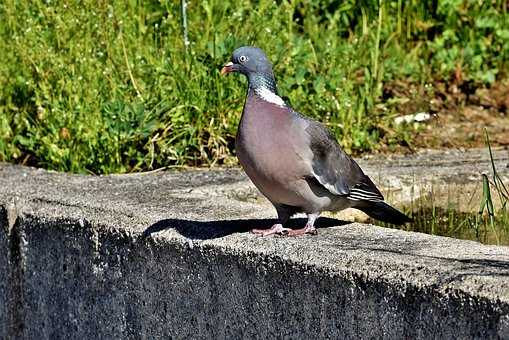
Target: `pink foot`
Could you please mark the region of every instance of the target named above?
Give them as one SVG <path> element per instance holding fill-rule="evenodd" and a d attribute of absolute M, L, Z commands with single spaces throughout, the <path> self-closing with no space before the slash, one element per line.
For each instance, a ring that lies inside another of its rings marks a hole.
<path fill-rule="evenodd" d="M 269 229 L 255 229 L 251 230 L 251 233 L 263 236 L 273 235 L 277 234 L 279 235 L 283 235 L 288 233 L 292 230 L 291 229 L 282 227 L 282 224 L 275 224 Z"/>
<path fill-rule="evenodd" d="M 316 235 L 317 235 L 317 231 L 315 227 L 313 226 L 306 225 L 304 228 L 292 230 L 290 229 L 287 233 L 288 236 L 299 236 L 307 234 Z"/>

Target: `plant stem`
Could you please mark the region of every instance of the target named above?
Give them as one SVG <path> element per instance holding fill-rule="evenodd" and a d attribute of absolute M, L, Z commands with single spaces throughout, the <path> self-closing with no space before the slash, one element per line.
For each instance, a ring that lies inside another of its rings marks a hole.
<path fill-rule="evenodd" d="M 373 70 L 372 77 L 374 77 L 375 81 L 375 87 L 377 90 L 379 83 L 379 74 L 378 70 L 380 41 L 383 16 L 383 0 L 379 0 L 378 26 L 377 27 L 376 40 L 373 64 Z"/>
<path fill-rule="evenodd" d="M 181 0 L 181 9 L 182 21 L 183 37 L 184 45 L 186 53 L 187 53 L 188 49 L 188 47 L 190 44 L 188 36 L 188 32 L 187 15 L 187 1 L 185 0 Z"/>

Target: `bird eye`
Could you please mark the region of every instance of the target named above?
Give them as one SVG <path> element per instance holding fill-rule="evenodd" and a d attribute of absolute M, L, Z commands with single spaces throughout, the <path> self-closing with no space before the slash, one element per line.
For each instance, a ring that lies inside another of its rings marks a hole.
<path fill-rule="evenodd" d="M 239 57 L 239 61 L 240 63 L 244 63 L 248 60 L 247 56 L 246 56 L 243 55 Z"/>

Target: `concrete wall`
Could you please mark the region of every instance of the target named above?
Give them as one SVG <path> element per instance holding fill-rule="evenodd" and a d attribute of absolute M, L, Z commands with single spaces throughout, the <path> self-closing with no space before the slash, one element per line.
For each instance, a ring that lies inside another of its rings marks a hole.
<path fill-rule="evenodd" d="M 1 279 L 0 280 L 0 337 L 5 338 L 8 333 L 8 326 L 9 322 L 8 317 L 8 298 L 9 290 L 8 286 L 9 282 L 9 251 L 8 236 L 6 230 L 7 229 L 6 212 L 1 206 L 0 208 L 0 275 Z"/>
<path fill-rule="evenodd" d="M 20 232 L 20 227 L 16 218 L 11 219 L 12 205 L 6 206 L 0 206 L 0 271 L 1 275 L 0 284 L 0 338 L 20 338 L 23 334 L 24 324 L 27 320 L 24 316 L 24 291 L 22 286 L 23 280 L 23 271 L 25 267 L 23 260 L 24 255 L 22 234 Z"/>
<path fill-rule="evenodd" d="M 21 282 L 0 283 L 0 291 L 6 292 L 17 302 L 2 311 L 3 322 L 17 322 L 17 327 L 1 327 L 2 333 L 25 339 L 94 338 L 102 339 L 207 338 L 391 338 L 494 338 L 507 335 L 507 318 L 509 307 L 506 302 L 477 297 L 457 290 L 443 291 L 439 287 L 398 284 L 352 272 L 340 273 L 316 266 L 298 264 L 278 256 L 269 256 L 262 253 L 238 254 L 234 250 L 207 246 L 194 246 L 172 240 L 133 237 L 112 229 L 98 231 L 77 221 L 65 220 L 50 221 L 32 216 L 19 216 L 17 233 L 22 235 L 24 245 L 20 243 L 23 261 L 13 261 L 9 265 L 22 266 L 22 276 L 14 277 Z M 6 247 L 2 247 L 2 258 L 7 258 Z M 2 231 L 0 239 L 5 242 L 6 234 Z M 7 261 L 0 262 L 3 273 Z"/>
<path fill-rule="evenodd" d="M 0 252 L 0 338 L 27 339 L 54 339 L 261 338 L 337 338 L 430 339 L 509 338 L 509 247 L 483 246 L 476 243 L 326 219 L 320 219 L 318 236 L 293 238 L 256 236 L 246 232 L 249 228 L 270 225 L 273 212 L 254 203 L 234 201 L 218 189 L 232 189 L 244 184 L 236 175 L 222 172 L 94 177 L 54 174 L 26 168 L 9 168 L 0 172 Z M 194 181 L 194 191 L 185 191 L 178 184 L 190 180 Z"/>

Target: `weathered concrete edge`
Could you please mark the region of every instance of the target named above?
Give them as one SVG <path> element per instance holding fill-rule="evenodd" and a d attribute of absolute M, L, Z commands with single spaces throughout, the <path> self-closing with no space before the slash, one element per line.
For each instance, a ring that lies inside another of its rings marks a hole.
<path fill-rule="evenodd" d="M 244 250 L 228 245 L 222 245 L 209 241 L 196 242 L 175 234 L 154 235 L 150 237 L 107 221 L 89 221 L 77 216 L 82 216 L 82 211 L 73 207 L 66 207 L 70 216 L 42 213 L 29 202 L 23 202 L 22 207 L 1 206 L 0 211 L 1 230 L 0 245 L 4 251 L 0 252 L 0 270 L 5 270 L 2 263 L 7 263 L 8 281 L 6 286 L 0 285 L 0 303 L 3 295 L 8 310 L 0 314 L 0 320 L 5 327 L 0 327 L 0 338 L 6 333 L 10 336 L 16 337 L 30 317 L 23 309 L 24 303 L 24 295 L 22 283 L 24 273 L 23 258 L 24 247 L 31 246 L 23 243 L 23 228 L 34 224 L 53 228 L 58 227 L 61 233 L 71 229 L 86 230 L 85 237 L 108 237 L 108 235 L 116 235 L 126 240 L 127 245 L 156 246 L 158 251 L 164 251 L 167 247 L 179 249 L 184 253 L 193 249 L 210 256 L 224 256 L 241 258 L 241 262 L 248 266 L 259 267 L 263 270 L 271 270 L 272 266 L 265 266 L 264 263 L 277 262 L 285 262 L 285 268 L 291 268 L 299 273 L 311 273 L 326 277 L 330 280 L 340 279 L 350 281 L 356 286 L 384 285 L 394 296 L 404 299 L 408 291 L 430 297 L 437 302 L 439 306 L 446 302 L 456 305 L 467 305 L 468 309 L 482 314 L 485 307 L 491 311 L 482 317 L 493 317 L 493 312 L 500 317 L 488 321 L 492 328 L 488 334 L 484 329 L 477 335 L 484 336 L 498 336 L 504 338 L 509 336 L 509 304 L 505 301 L 479 296 L 475 290 L 464 290 L 449 286 L 447 282 L 432 282 L 418 286 L 414 285 L 409 281 L 401 281 L 400 277 L 388 278 L 382 273 L 372 273 L 366 276 L 366 271 L 349 269 L 339 270 L 320 263 L 316 263 L 306 258 L 297 261 L 293 258 L 283 257 L 279 254 L 254 249 Z M 470 317 L 454 315 L 455 318 Z"/>

